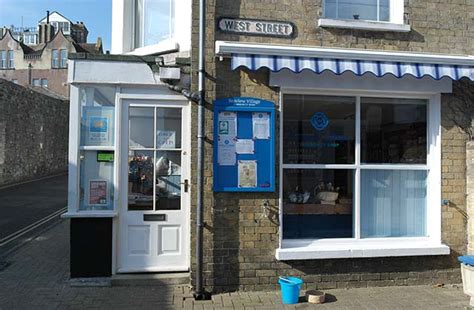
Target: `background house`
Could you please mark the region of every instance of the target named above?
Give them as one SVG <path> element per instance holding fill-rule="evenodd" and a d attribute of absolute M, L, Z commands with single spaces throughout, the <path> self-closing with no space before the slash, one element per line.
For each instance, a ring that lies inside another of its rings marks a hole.
<path fill-rule="evenodd" d="M 102 53 L 102 42 L 99 37 L 96 43 L 87 43 L 88 29 L 82 22 L 73 23 L 58 12 L 53 12 L 39 22 L 36 30 L 30 27 L 21 29 L 13 27 L 9 29 L 5 27 L 1 29 L 0 37 L 0 77 L 21 85 L 30 85 L 47 88 L 51 91 L 64 96 L 69 97 L 69 88 L 66 82 L 67 78 L 67 58 L 69 53 Z"/>

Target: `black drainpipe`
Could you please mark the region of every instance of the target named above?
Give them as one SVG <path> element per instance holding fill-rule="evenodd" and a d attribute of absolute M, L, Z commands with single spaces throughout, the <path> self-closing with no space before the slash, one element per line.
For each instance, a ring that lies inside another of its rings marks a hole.
<path fill-rule="evenodd" d="M 206 293 L 203 286 L 203 230 L 204 226 L 203 219 L 203 180 L 204 158 L 204 127 L 205 121 L 204 117 L 205 95 L 205 11 L 206 0 L 199 0 L 199 57 L 198 80 L 199 101 L 198 110 L 198 115 L 197 152 L 197 198 L 196 231 L 196 289 L 194 293 L 194 298 L 197 300 L 210 299 L 210 294 Z"/>

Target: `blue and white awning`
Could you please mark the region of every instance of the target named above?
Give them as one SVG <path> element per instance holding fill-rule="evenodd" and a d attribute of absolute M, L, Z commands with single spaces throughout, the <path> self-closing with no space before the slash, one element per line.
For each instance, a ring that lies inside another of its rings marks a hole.
<path fill-rule="evenodd" d="M 424 63 L 412 63 L 352 60 L 320 58 L 311 58 L 280 56 L 232 54 L 232 69 L 234 70 L 240 67 L 244 67 L 254 71 L 263 68 L 267 68 L 272 71 L 277 72 L 283 69 L 288 69 L 296 73 L 306 70 L 310 70 L 319 74 L 326 70 L 330 71 L 338 75 L 348 71 L 360 76 L 370 72 L 379 78 L 387 74 L 391 74 L 396 77 L 400 78 L 406 75 L 411 75 L 417 78 L 421 78 L 425 76 L 429 76 L 437 80 L 446 77 L 456 80 L 466 77 L 474 81 L 474 67 L 453 65 L 430 64 Z"/>
<path fill-rule="evenodd" d="M 222 56 L 231 56 L 233 70 L 243 67 L 253 71 L 263 68 L 276 72 L 286 69 L 298 73 L 304 70 L 309 70 L 319 74 L 326 70 L 339 74 L 349 71 L 359 76 L 370 73 L 378 77 L 390 74 L 398 78 L 409 75 L 419 78 L 429 76 L 437 80 L 447 77 L 456 80 L 466 77 L 474 81 L 474 56 L 461 56 L 426 54 L 418 54 L 403 52 L 392 52 L 360 50 L 319 48 L 283 45 L 274 45 L 234 42 L 216 41 L 216 54 Z"/>

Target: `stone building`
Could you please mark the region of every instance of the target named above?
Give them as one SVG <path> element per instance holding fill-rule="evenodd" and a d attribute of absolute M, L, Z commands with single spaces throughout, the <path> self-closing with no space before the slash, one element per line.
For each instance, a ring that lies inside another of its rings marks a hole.
<path fill-rule="evenodd" d="M 67 170 L 68 126 L 69 103 L 67 99 L 50 92 L 46 89 L 28 86 L 24 87 L 0 78 L 0 186 L 36 179 L 46 176 L 63 173 Z"/>
<path fill-rule="evenodd" d="M 57 12 L 53 12 L 44 19 L 39 22 L 36 40 L 37 44 L 26 44 L 14 37 L 18 37 L 18 32 L 14 35 L 10 29 L 5 28 L 1 29 L 0 36 L 0 77 L 21 85 L 30 85 L 42 87 L 46 87 L 50 90 L 58 94 L 69 97 L 69 88 L 66 82 L 67 78 L 67 55 L 70 53 L 102 53 L 102 43 L 99 37 L 96 43 L 87 43 L 87 38 L 88 30 L 82 22 L 75 24 L 68 20 Z M 47 21 L 48 16 L 51 18 L 51 22 Z M 20 39 L 24 39 L 23 35 Z"/>
<path fill-rule="evenodd" d="M 306 287 L 320 289 L 461 282 L 456 256 L 466 253 L 471 234 L 467 229 L 466 149 L 472 118 L 463 107 L 471 106 L 474 74 L 472 4 L 464 2 L 444 3 L 441 11 L 438 1 L 368 1 L 352 6 L 332 0 L 270 1 L 243 0 L 206 2 L 206 90 L 205 123 L 203 276 L 206 290 L 214 291 L 275 289 L 279 275 L 302 276 Z M 197 109 L 192 91 L 197 91 L 198 29 L 173 18 L 158 21 L 156 0 L 114 1 L 113 54 L 146 55 L 139 74 L 139 57 L 127 56 L 73 58 L 74 74 L 70 80 L 74 89 L 71 142 L 77 144 L 70 152 L 70 196 L 68 216 L 72 218 L 72 277 L 118 276 L 125 272 L 190 271 L 185 276 L 195 285 L 197 265 L 196 249 Z M 179 11 L 192 14 L 193 26 L 198 25 L 199 0 L 181 4 Z M 109 103 L 103 103 L 103 113 L 91 108 L 97 93 L 108 93 Z M 107 162 L 94 162 L 105 148 L 115 157 Z M 95 236 L 95 243 L 84 249 L 86 242 L 81 236 L 86 231 Z M 95 259 L 91 253 L 107 244 L 107 252 Z M 100 166 L 106 177 L 83 170 Z M 161 24 L 166 31 L 155 33 L 147 25 Z M 94 187 L 102 190 L 91 198 Z M 103 129 L 114 120 L 116 127 Z M 100 116 L 100 126 L 91 121 Z M 86 76 L 95 69 L 93 78 Z"/>

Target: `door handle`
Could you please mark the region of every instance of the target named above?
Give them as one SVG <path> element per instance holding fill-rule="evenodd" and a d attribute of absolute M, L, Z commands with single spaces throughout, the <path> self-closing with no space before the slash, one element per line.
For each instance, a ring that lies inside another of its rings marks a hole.
<path fill-rule="evenodd" d="M 186 194 L 189 190 L 189 185 L 190 187 L 189 180 L 187 179 L 185 179 L 184 182 L 180 183 L 184 185 L 184 192 L 186 192 Z"/>

